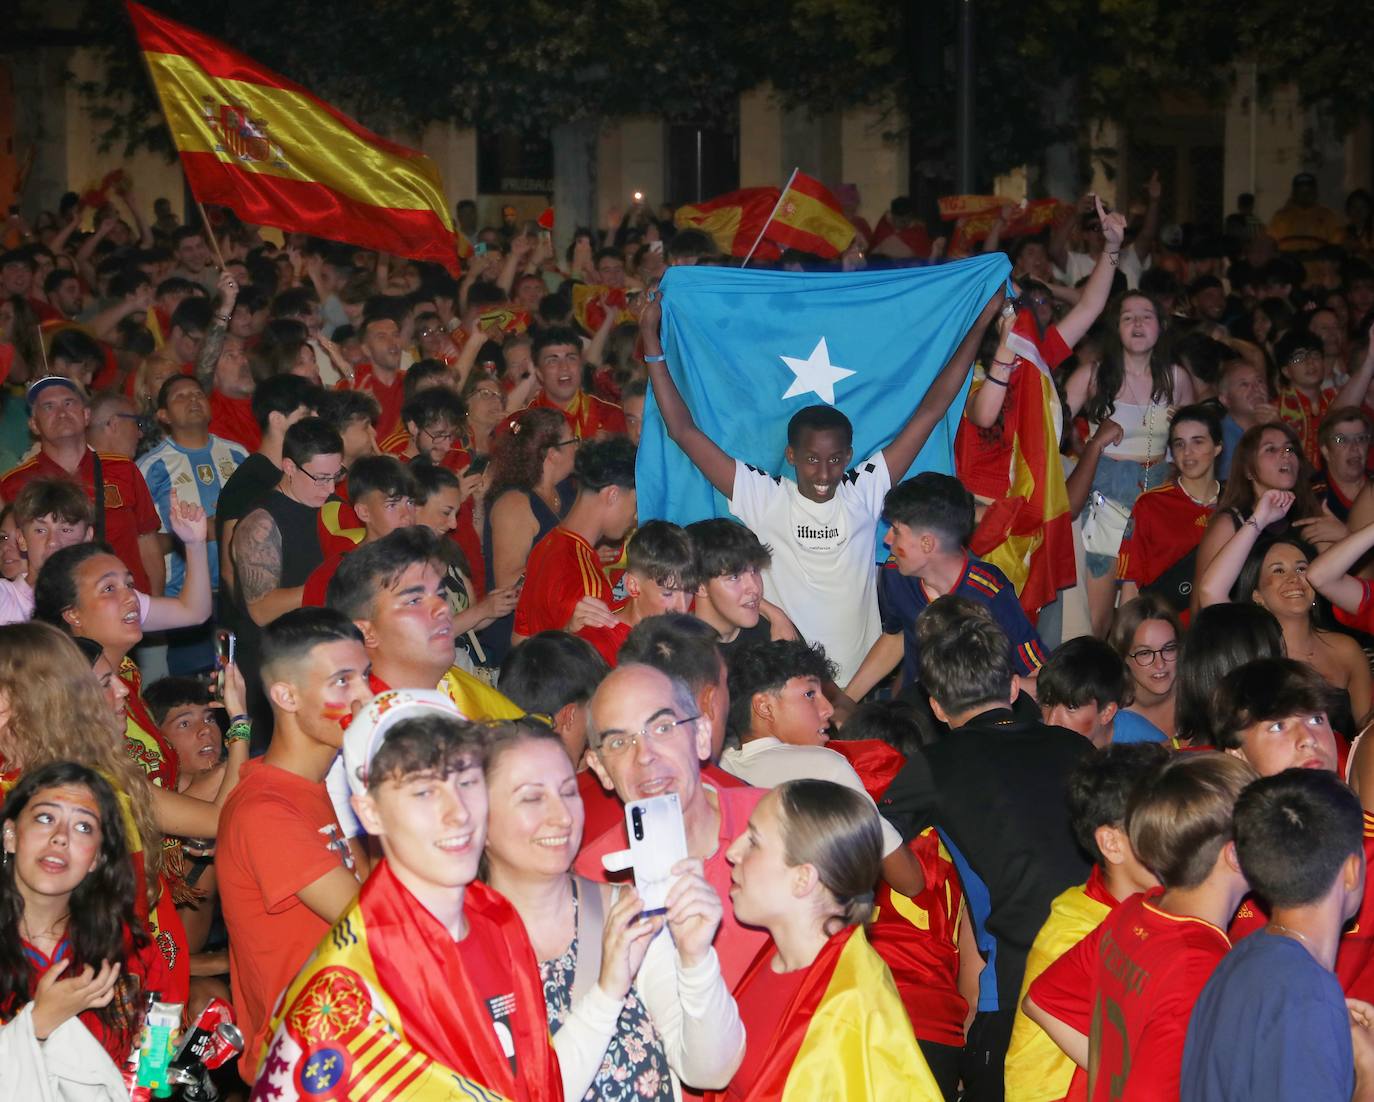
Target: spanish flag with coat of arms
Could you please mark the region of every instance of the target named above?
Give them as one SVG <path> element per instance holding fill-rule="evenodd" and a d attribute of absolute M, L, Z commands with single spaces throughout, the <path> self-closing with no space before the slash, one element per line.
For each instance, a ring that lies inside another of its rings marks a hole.
<path fill-rule="evenodd" d="M 125 3 L 192 192 L 198 201 L 227 207 L 249 223 L 325 237 L 418 260 L 438 262 L 456 274 L 458 241 L 437 170 L 428 157 L 376 135 L 295 83 L 275 73 L 214 38 L 162 16 L 135 2 Z"/>

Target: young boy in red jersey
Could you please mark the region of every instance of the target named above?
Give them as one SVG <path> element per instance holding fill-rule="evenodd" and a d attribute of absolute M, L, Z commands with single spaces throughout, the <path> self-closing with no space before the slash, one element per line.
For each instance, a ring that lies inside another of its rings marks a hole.
<path fill-rule="evenodd" d="M 626 602 L 614 615 L 615 626 L 584 626 L 576 633 L 593 645 L 610 666 L 616 666 L 619 652 L 633 627 L 645 618 L 670 612 L 683 613 L 688 611 L 697 583 L 696 555 L 692 540 L 684 529 L 670 522 L 655 519 L 641 526 L 627 542 L 624 579 Z"/>
<path fill-rule="evenodd" d="M 1153 1102 L 1178 1096 L 1183 1049 L 1191 1011 L 1210 975 L 1231 946 L 1224 931 L 1247 888 L 1232 838 L 1232 814 L 1237 797 L 1257 775 L 1243 760 L 1228 754 L 1201 753 L 1179 756 L 1166 763 L 1153 783 L 1131 799 L 1126 824 L 1132 850 L 1163 886 L 1122 903 L 1101 924 L 1032 983 L 1022 1008 L 1077 1064 L 1088 1069 L 1088 1098 L 1094 1102 Z M 1092 1013 L 1089 1021 L 1082 1015 L 1078 978 L 1086 969 L 1092 974 Z"/>
<path fill-rule="evenodd" d="M 573 476 L 579 486 L 577 496 L 564 520 L 533 547 L 527 561 L 525 582 L 515 609 L 512 639 L 514 644 L 545 630 L 576 630 L 589 625 L 612 628 L 616 620 L 610 610 L 613 592 L 595 548 L 603 539 L 614 544 L 623 540 L 636 525 L 635 448 L 623 436 L 581 444 L 575 460 Z"/>
<path fill-rule="evenodd" d="M 1028 957 L 1021 993 L 1022 1000 L 1042 972 L 1091 933 L 1124 900 L 1158 885 L 1158 879 L 1139 861 L 1131 847 L 1125 824 L 1129 798 L 1139 788 L 1148 783 L 1168 758 L 1168 751 L 1159 743 L 1109 745 L 1083 759 L 1071 775 L 1068 795 L 1075 834 L 1081 847 L 1095 859 L 1087 883 L 1067 889 L 1054 900 L 1049 917 L 1037 935 Z M 1018 1008 L 1005 1065 L 1005 1102 L 1057 1102 L 1061 1099 L 1086 1097 L 1086 1075 L 1026 1013 Z M 1083 975 L 1079 984 L 1060 993 L 1056 1003 L 1079 996 L 1079 1015 L 1091 1016 L 1091 975 Z"/>
<path fill-rule="evenodd" d="M 969 994 L 976 992 L 981 959 L 976 953 L 961 954 L 959 933 L 965 909 L 962 886 L 953 860 L 935 828 L 929 826 L 908 844 L 924 873 L 925 889 L 914 897 L 903 896 L 882 880 L 875 894 L 875 916 L 868 930 L 869 941 L 890 969 L 925 1059 L 946 1097 L 954 1097 L 958 1086 L 958 1063 L 963 1044 Z M 859 706 L 827 746 L 847 759 L 875 802 L 906 762 L 908 754 L 935 736 L 920 710 L 902 701 L 872 701 Z"/>

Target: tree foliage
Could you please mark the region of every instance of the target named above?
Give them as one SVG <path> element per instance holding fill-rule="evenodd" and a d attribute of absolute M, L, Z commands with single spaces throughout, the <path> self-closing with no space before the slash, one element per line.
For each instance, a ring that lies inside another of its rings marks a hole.
<path fill-rule="evenodd" d="M 468 0 L 335 0 L 327 6 L 290 0 L 235 0 L 234 5 L 207 5 L 201 0 L 156 0 L 157 9 L 225 41 L 378 128 L 399 134 L 435 121 L 534 133 L 582 118 L 654 112 L 674 121 L 729 121 L 742 92 L 767 81 L 788 103 L 821 112 L 863 103 L 892 108 L 893 129 L 907 128 L 918 157 L 937 174 L 953 160 L 955 0 L 753 0 L 747 4 L 683 4 L 678 0 L 532 0 L 515 7 Z M 1079 141 L 1083 119 L 1111 118 L 1128 124 L 1155 111 L 1164 91 L 1221 100 L 1235 61 L 1254 58 L 1269 82 L 1299 78 L 1304 96 L 1340 125 L 1369 113 L 1374 79 L 1364 61 L 1374 40 L 1370 23 L 1325 0 L 1296 14 L 1288 0 L 1254 0 L 1245 7 L 1171 0 L 1043 0 L 1030 6 L 1006 0 L 977 0 L 976 92 L 980 175 L 1037 159 L 1049 143 Z M 104 0 L 86 0 L 86 25 L 102 45 L 107 76 L 82 88 L 110 146 L 169 148 L 123 7 Z"/>

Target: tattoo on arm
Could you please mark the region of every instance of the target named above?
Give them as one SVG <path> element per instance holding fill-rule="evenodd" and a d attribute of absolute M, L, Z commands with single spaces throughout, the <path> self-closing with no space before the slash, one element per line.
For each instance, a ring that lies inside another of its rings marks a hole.
<path fill-rule="evenodd" d="M 233 540 L 233 557 L 240 595 L 246 605 L 250 605 L 266 596 L 279 587 L 282 564 L 282 550 L 281 533 L 271 515 L 262 509 L 257 509 L 236 527 Z"/>
<path fill-rule="evenodd" d="M 215 317 L 207 330 L 200 354 L 197 361 L 195 371 L 197 378 L 208 393 L 212 386 L 216 367 L 225 343 L 228 328 Z"/>

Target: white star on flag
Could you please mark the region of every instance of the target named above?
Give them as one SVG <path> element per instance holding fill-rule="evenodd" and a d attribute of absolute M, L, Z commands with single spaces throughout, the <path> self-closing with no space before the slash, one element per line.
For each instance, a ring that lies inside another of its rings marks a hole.
<path fill-rule="evenodd" d="M 783 400 L 809 392 L 813 392 L 832 407 L 835 403 L 834 387 L 837 382 L 856 373 L 852 371 L 831 363 L 825 338 L 821 337 L 809 357 L 805 360 L 787 356 L 779 356 L 795 376 L 793 383 L 782 396 Z"/>

